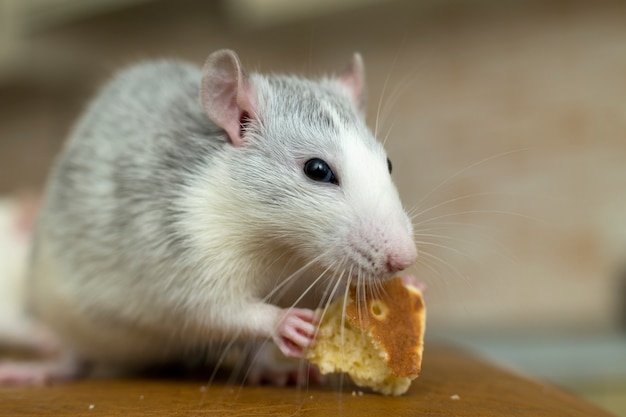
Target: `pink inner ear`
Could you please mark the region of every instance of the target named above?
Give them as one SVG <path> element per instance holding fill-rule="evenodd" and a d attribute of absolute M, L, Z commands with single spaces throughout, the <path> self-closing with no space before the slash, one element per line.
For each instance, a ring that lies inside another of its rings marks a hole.
<path fill-rule="evenodd" d="M 339 79 L 342 84 L 347 87 L 350 92 L 351 98 L 353 102 L 362 113 L 365 113 L 366 102 L 365 95 L 365 75 L 363 62 L 360 54 L 356 52 L 353 56 L 351 61 L 341 74 L 340 73 Z"/>
<path fill-rule="evenodd" d="M 202 104 L 206 114 L 214 123 L 226 131 L 233 145 L 241 147 L 244 143 L 242 132 L 242 122 L 257 114 L 252 88 L 236 54 L 232 51 L 222 50 L 210 55 L 204 67 L 201 91 Z"/>

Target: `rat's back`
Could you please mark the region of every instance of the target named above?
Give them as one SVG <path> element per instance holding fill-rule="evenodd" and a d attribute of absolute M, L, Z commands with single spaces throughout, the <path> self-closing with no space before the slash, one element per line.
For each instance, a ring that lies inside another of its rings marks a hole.
<path fill-rule="evenodd" d="M 92 352 L 102 342 L 93 337 L 93 324 L 100 322 L 104 331 L 114 317 L 124 317 L 119 321 L 126 327 L 136 322 L 137 329 L 122 329 L 125 337 L 134 330 L 148 344 L 151 325 L 157 333 L 168 317 L 151 317 L 148 324 L 141 303 L 168 294 L 159 290 L 159 276 L 168 275 L 168 268 L 185 269 L 177 259 L 183 259 L 187 244 L 176 223 L 184 221 L 185 212 L 177 204 L 177 198 L 195 173 L 208 163 L 217 149 L 225 144 L 218 128 L 203 113 L 199 100 L 200 70 L 190 65 L 164 61 L 139 65 L 120 73 L 93 101 L 75 128 L 51 174 L 36 235 L 30 286 L 30 307 L 59 333 L 79 346 L 94 343 L 84 349 Z M 109 340 L 116 335 L 102 331 Z"/>

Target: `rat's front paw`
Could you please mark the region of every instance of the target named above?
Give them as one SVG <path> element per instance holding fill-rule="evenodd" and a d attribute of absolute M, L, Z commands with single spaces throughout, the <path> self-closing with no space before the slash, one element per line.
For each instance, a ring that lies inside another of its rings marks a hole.
<path fill-rule="evenodd" d="M 403 275 L 405 276 L 401 276 L 402 281 L 405 286 L 412 286 L 420 290 L 422 293 L 425 292 L 427 287 L 425 283 L 421 281 L 419 281 L 412 275 Z"/>
<path fill-rule="evenodd" d="M 254 355 L 246 376 L 246 383 L 252 385 L 268 384 L 278 386 L 294 385 L 301 386 L 305 386 L 309 384 L 320 384 L 324 382 L 324 377 L 316 366 L 310 364 L 300 359 L 287 358 L 280 353 L 276 345 L 269 343 L 264 343 L 259 346 Z"/>
<path fill-rule="evenodd" d="M 304 350 L 310 347 L 314 343 L 314 339 L 319 319 L 315 312 L 311 310 L 305 309 L 290 308 L 284 310 L 273 338 L 276 344 L 285 356 L 290 357 L 302 357 Z"/>

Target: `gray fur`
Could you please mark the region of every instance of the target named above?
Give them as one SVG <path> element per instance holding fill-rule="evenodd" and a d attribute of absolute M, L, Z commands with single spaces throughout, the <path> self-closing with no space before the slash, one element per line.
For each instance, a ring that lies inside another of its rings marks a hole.
<path fill-rule="evenodd" d="M 188 236 L 181 233 L 180 222 L 187 214 L 176 203 L 193 177 L 201 174 L 221 147 L 229 146 L 223 132 L 206 117 L 198 101 L 198 87 L 201 74 L 199 69 L 190 65 L 166 61 L 139 65 L 119 74 L 91 104 L 72 134 L 51 175 L 39 225 L 37 244 L 41 240 L 53 242 L 54 258 L 69 269 L 63 279 L 76 281 L 78 290 L 77 309 L 97 325 L 111 325 L 112 320 L 131 329 L 137 324 L 121 315 L 117 305 L 94 302 L 93 292 L 106 288 L 116 297 L 123 297 L 126 292 L 133 295 L 132 303 L 141 304 L 150 293 L 137 294 L 132 287 L 144 290 L 148 285 L 159 286 L 154 270 L 160 270 L 162 274 L 184 274 L 184 268 L 177 269 L 189 250 Z M 102 282 L 111 277 L 106 271 L 116 271 L 117 282 Z M 167 314 L 160 318 L 167 321 Z"/>

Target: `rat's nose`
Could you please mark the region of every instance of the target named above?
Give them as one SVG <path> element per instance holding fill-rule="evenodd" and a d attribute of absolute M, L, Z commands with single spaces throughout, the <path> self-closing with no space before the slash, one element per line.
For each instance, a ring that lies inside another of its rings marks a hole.
<path fill-rule="evenodd" d="M 401 250 L 397 250 L 387 255 L 386 268 L 389 273 L 395 273 L 403 270 L 409 267 L 416 261 L 417 257 L 417 249 L 414 244 L 410 244 Z"/>

